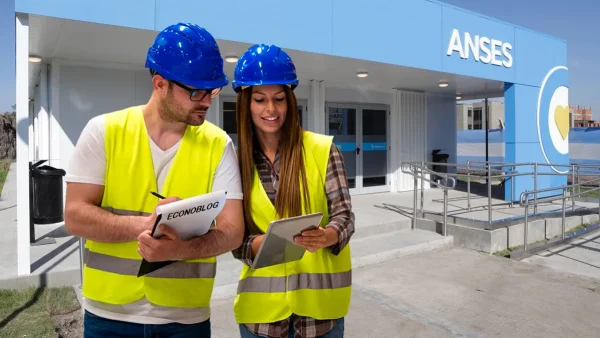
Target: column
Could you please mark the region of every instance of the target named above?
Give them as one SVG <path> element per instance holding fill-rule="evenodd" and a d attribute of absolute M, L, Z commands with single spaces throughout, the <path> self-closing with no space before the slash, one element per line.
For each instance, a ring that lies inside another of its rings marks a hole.
<path fill-rule="evenodd" d="M 322 133 L 324 134 L 326 130 L 324 125 L 325 121 L 325 88 L 324 84 L 322 80 L 310 80 L 310 98 L 308 104 L 309 109 L 308 112 L 308 130 L 318 133 Z"/>
<path fill-rule="evenodd" d="M 39 134 L 39 160 L 49 160 L 50 152 L 50 130 L 48 108 L 48 86 L 47 65 L 43 63 L 40 68 L 39 97 L 39 107 L 38 118 L 39 128 L 35 128 Z"/>
<path fill-rule="evenodd" d="M 566 74 L 558 74 L 542 87 L 538 87 L 507 83 L 505 87 L 505 117 L 506 121 L 505 156 L 505 163 L 538 163 L 538 173 L 568 173 L 568 166 L 559 166 L 569 164 L 568 143 L 569 122 L 568 111 L 568 89 L 557 83 L 566 82 Z M 521 193 L 527 190 L 534 191 L 534 177 L 528 175 L 514 178 L 514 191 L 511 197 L 511 181 L 507 180 L 505 184 L 505 200 L 519 201 Z M 567 184 L 567 176 L 561 176 L 537 175 L 537 190 L 552 188 Z M 532 164 L 515 168 L 520 172 L 534 172 L 535 168 Z M 560 189 L 549 192 L 538 194 L 538 198 L 548 196 L 561 194 Z"/>
<path fill-rule="evenodd" d="M 393 89 L 393 98 L 391 107 L 390 122 L 390 142 L 391 148 L 390 152 L 391 174 L 391 192 L 399 192 L 399 180 L 401 173 L 401 167 L 399 158 L 400 142 L 399 124 L 400 114 L 400 107 L 399 103 L 400 93 L 399 89 Z"/>
<path fill-rule="evenodd" d="M 17 271 L 18 275 L 25 275 L 30 273 L 30 265 L 29 220 L 30 216 L 29 211 L 29 161 L 28 157 L 29 153 L 28 144 L 28 123 L 23 123 L 23 121 L 28 121 L 29 113 L 29 100 L 28 96 L 29 90 L 28 58 L 29 54 L 29 38 L 28 15 L 16 14 L 15 43 L 15 54 L 16 85 L 15 89 L 16 95 L 16 107 L 17 137 L 16 141 L 17 153 L 17 210 Z"/>

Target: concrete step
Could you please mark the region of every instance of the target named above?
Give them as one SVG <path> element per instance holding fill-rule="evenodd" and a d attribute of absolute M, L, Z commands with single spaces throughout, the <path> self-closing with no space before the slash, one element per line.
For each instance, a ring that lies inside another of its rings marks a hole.
<path fill-rule="evenodd" d="M 383 235 L 395 232 L 411 229 L 412 221 L 409 219 L 402 220 L 395 220 L 373 224 L 369 224 L 365 225 L 357 224 L 356 227 L 355 232 L 352 237 L 352 243 L 356 243 L 357 240 L 361 240 L 368 237 L 375 236 Z M 235 259 L 231 253 L 227 253 L 222 255 L 218 257 L 218 262 L 223 263 L 231 261 Z"/>
<path fill-rule="evenodd" d="M 352 247 L 353 267 L 358 268 L 368 265 L 376 264 L 407 255 L 447 246 L 453 243 L 452 237 L 445 237 L 432 232 L 421 230 L 410 230 L 411 220 L 393 220 L 392 222 L 369 225 L 358 226 L 351 242 Z M 35 273 L 25 276 L 0 278 L 0 288 L 17 288 L 30 285 L 39 286 L 79 285 L 80 281 L 78 243 L 68 243 L 68 238 L 62 238 L 56 242 L 65 241 L 64 245 L 69 244 L 69 251 L 66 257 L 61 257 L 61 261 L 69 261 L 69 266 L 62 266 L 51 260 L 45 262 L 44 267 L 51 265 L 45 269 L 36 269 L 42 273 Z M 216 295 L 221 294 L 225 297 L 234 296 L 236 290 L 242 263 L 234 258 L 230 252 L 217 257 L 218 265 L 215 281 Z"/>
<path fill-rule="evenodd" d="M 429 231 L 421 230 L 411 230 L 409 229 L 380 234 L 366 237 L 351 241 L 352 263 L 353 269 L 357 269 L 369 265 L 377 264 L 402 257 L 423 252 L 449 247 L 453 245 L 453 238 L 450 236 L 445 237 Z M 213 294 L 213 299 L 221 299 L 235 296 L 242 263 L 237 260 L 225 257 L 231 254 L 218 257 L 217 277 L 215 279 L 215 288 Z"/>

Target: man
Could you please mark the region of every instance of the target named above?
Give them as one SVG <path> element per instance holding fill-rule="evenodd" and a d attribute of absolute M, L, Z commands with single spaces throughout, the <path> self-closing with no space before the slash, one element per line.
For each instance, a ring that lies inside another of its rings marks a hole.
<path fill-rule="evenodd" d="M 240 246 L 244 232 L 241 183 L 233 142 L 224 131 L 204 119 L 212 99 L 229 81 L 223 71 L 223 60 L 215 40 L 206 30 L 195 25 L 178 23 L 160 32 L 147 53 L 146 67 L 150 69 L 153 92 L 147 104 L 101 115 L 90 120 L 78 140 L 66 179 L 67 183 L 65 223 L 69 233 L 85 239 L 83 292 L 85 312 L 84 327 L 86 337 L 153 337 L 159 333 L 161 337 L 210 337 L 210 303 L 216 268 L 216 257 Z M 226 189 L 228 201 L 216 219 L 216 226 L 205 235 L 186 241 L 180 240 L 174 231 L 161 225 L 163 237 L 155 239 L 149 235 L 156 219 L 155 206 L 209 192 Z M 149 261 L 177 260 L 178 262 L 141 277 L 136 277 L 142 257 Z M 157 192 L 168 198 L 160 200 L 149 192 Z"/>

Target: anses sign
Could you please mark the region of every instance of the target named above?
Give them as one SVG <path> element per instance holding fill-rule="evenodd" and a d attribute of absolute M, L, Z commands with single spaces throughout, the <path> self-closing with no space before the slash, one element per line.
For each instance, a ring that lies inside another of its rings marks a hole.
<path fill-rule="evenodd" d="M 462 39 L 458 29 L 453 29 L 447 51 L 447 55 L 450 56 L 455 52 L 459 52 L 461 59 L 468 59 L 472 55 L 475 61 L 498 66 L 503 66 L 509 69 L 513 64 L 513 58 L 511 51 L 513 47 L 510 43 L 488 38 L 488 37 L 476 35 L 473 38 L 470 33 L 465 32 Z"/>

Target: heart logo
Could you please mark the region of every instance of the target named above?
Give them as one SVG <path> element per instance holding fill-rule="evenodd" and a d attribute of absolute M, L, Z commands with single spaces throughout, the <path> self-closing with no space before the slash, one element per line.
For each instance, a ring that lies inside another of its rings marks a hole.
<path fill-rule="evenodd" d="M 568 135 L 570 127 L 569 124 L 569 111 L 568 107 L 558 105 L 555 109 L 554 114 L 554 120 L 556 125 L 563 140 L 565 140 Z"/>

